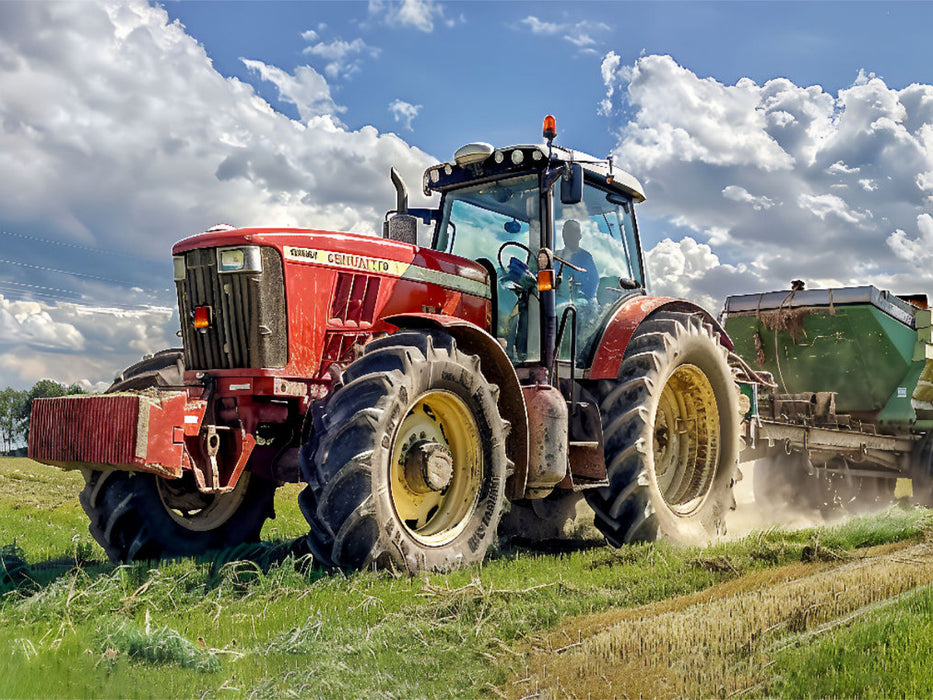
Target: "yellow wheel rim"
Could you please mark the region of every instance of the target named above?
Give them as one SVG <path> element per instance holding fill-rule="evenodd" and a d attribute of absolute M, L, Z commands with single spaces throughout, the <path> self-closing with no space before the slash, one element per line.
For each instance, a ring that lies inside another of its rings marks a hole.
<path fill-rule="evenodd" d="M 676 515 L 687 516 L 693 513 L 702 505 L 712 488 L 720 453 L 720 428 L 718 407 L 712 385 L 704 372 L 694 365 L 685 364 L 678 367 L 667 380 L 660 396 L 654 427 L 654 467 L 658 488 L 667 507 Z"/>
<path fill-rule="evenodd" d="M 442 546 L 452 541 L 464 531 L 475 509 L 482 479 L 483 459 L 478 428 L 470 410 L 459 397 L 449 391 L 433 390 L 419 396 L 402 421 L 393 440 L 389 487 L 392 505 L 405 530 L 420 543 L 430 546 Z"/>

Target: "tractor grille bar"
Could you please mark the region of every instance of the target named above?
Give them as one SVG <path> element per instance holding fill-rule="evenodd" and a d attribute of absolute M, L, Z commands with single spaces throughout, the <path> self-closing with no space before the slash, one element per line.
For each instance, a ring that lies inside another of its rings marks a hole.
<path fill-rule="evenodd" d="M 186 278 L 177 282 L 179 309 L 187 368 L 199 370 L 284 367 L 287 362 L 287 336 L 282 259 L 273 248 L 262 247 L 262 272 L 218 274 L 216 248 L 198 249 L 185 253 Z M 208 305 L 212 310 L 211 326 L 203 330 L 195 329 L 192 316 L 195 308 Z"/>
<path fill-rule="evenodd" d="M 381 278 L 375 276 L 343 273 L 338 273 L 335 285 L 331 310 L 331 323 L 335 323 L 358 326 L 372 323 L 375 315 L 376 304 Z"/>

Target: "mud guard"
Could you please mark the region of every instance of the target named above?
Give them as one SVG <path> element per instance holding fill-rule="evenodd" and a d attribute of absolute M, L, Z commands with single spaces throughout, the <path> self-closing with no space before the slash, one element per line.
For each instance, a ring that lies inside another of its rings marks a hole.
<path fill-rule="evenodd" d="M 528 475 L 528 418 L 522 390 L 512 364 L 505 351 L 496 339 L 481 327 L 459 318 L 439 314 L 411 313 L 388 317 L 384 320 L 402 329 L 442 329 L 456 339 L 459 348 L 480 358 L 484 373 L 489 381 L 499 387 L 499 409 L 502 416 L 511 426 L 506 441 L 507 456 L 514 464 L 514 473 L 507 479 L 506 496 L 511 500 L 521 498 L 525 492 Z"/>
<path fill-rule="evenodd" d="M 676 298 L 641 296 L 629 300 L 622 304 L 609 321 L 597 345 L 592 364 L 586 375 L 587 379 L 615 379 L 618 375 L 619 369 L 629 342 L 637 327 L 655 313 L 661 310 L 702 314 L 705 320 L 711 324 L 722 345 L 731 351 L 733 347 L 733 343 L 722 326 L 711 314 L 701 307 L 690 302 Z"/>

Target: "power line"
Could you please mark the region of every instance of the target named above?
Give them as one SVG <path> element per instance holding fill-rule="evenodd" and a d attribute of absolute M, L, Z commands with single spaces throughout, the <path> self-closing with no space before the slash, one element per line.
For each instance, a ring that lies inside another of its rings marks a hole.
<path fill-rule="evenodd" d="M 101 248 L 40 237 L 29 234 L 5 231 L 0 231 L 0 235 L 41 243 L 82 250 L 98 254 L 129 258 L 136 260 L 144 259 L 137 255 Z"/>
<path fill-rule="evenodd" d="M 7 264 L 42 271 L 69 275 L 82 278 L 119 285 L 126 287 L 139 287 L 136 283 L 80 272 L 66 270 L 6 259 L 0 259 L 0 264 Z M 144 291 L 156 292 L 163 291 L 153 288 L 140 288 Z"/>

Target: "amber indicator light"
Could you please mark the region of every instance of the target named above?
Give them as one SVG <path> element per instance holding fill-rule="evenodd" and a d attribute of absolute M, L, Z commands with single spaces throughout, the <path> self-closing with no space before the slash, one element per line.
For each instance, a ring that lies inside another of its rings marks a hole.
<path fill-rule="evenodd" d="M 212 322 L 212 306 L 201 306 L 195 308 L 193 316 L 194 316 L 194 327 L 199 330 L 208 328 Z"/>

